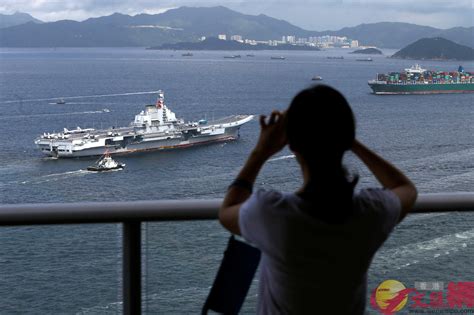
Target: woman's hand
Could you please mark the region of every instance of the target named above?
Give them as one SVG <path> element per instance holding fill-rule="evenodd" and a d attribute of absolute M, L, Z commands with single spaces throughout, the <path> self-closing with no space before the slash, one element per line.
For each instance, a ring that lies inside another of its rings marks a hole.
<path fill-rule="evenodd" d="M 237 179 L 241 180 L 253 185 L 260 170 L 268 158 L 283 148 L 287 144 L 286 129 L 285 114 L 274 110 L 268 120 L 264 115 L 260 117 L 261 132 L 258 142 L 252 153 L 251 153 L 242 169 L 238 174 Z M 232 233 L 241 235 L 238 219 L 241 205 L 251 196 L 251 190 L 239 186 L 231 185 L 225 197 L 219 212 L 219 219 L 222 225 Z"/>
<path fill-rule="evenodd" d="M 368 148 L 363 144 L 357 140 L 354 140 L 352 150 L 358 158 L 360 158 L 362 161 L 376 177 L 383 187 L 390 190 L 398 196 L 402 207 L 399 222 L 401 221 L 412 208 L 417 198 L 417 191 L 416 187 L 406 175 L 396 167 Z"/>
<path fill-rule="evenodd" d="M 286 127 L 286 123 L 285 112 L 273 111 L 268 119 L 265 115 L 260 115 L 260 122 L 261 130 L 258 142 L 254 150 L 255 153 L 259 155 L 263 158 L 267 159 L 274 154 L 280 151 L 287 144 Z"/>

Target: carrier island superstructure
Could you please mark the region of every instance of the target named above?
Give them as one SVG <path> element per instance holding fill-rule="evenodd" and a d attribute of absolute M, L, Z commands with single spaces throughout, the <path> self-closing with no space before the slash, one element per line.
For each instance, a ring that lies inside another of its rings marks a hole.
<path fill-rule="evenodd" d="M 253 115 L 234 115 L 214 120 L 208 123 L 205 119 L 197 122 L 186 122 L 182 119 L 178 119 L 175 114 L 164 104 L 164 95 L 163 91 L 158 91 L 158 98 L 155 105 L 146 105 L 144 110 L 137 114 L 133 122 L 127 127 L 103 129 L 83 128 L 78 127 L 72 130 L 64 128 L 63 132 L 55 133 L 45 133 L 35 140 L 35 143 L 41 151 L 48 156 L 60 158 L 92 156 L 107 154 L 121 154 L 146 151 L 176 149 L 214 142 L 234 140 L 239 137 L 239 130 L 242 125 L 253 119 Z"/>

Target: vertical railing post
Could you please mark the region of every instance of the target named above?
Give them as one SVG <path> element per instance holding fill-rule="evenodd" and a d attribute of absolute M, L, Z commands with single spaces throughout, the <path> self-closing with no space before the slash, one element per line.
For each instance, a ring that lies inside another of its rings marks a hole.
<path fill-rule="evenodd" d="M 128 315 L 141 315 L 141 222 L 124 222 L 123 225 L 123 314 Z"/>

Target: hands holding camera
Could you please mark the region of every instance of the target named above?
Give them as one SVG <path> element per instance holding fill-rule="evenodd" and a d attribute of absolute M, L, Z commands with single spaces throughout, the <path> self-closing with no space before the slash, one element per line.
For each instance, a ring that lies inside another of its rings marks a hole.
<path fill-rule="evenodd" d="M 266 160 L 267 159 L 284 148 L 287 143 L 286 126 L 286 119 L 285 112 L 273 111 L 269 117 L 262 115 L 260 117 L 260 125 L 261 129 L 259 138 L 257 144 L 254 149 L 254 153 L 260 157 Z"/>

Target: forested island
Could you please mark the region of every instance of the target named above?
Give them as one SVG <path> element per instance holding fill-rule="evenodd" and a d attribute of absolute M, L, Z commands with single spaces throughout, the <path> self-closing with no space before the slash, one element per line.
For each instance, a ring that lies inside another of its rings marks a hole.
<path fill-rule="evenodd" d="M 470 47 L 458 44 L 452 41 L 438 37 L 433 38 L 423 38 L 409 45 L 395 53 L 391 58 L 410 59 L 433 60 L 454 60 L 465 61 L 474 60 L 474 49 Z"/>
<path fill-rule="evenodd" d="M 362 49 L 356 50 L 350 53 L 353 54 L 363 54 L 378 55 L 382 55 L 382 51 L 378 50 L 380 49 L 372 48 L 365 48 L 367 49 Z"/>

